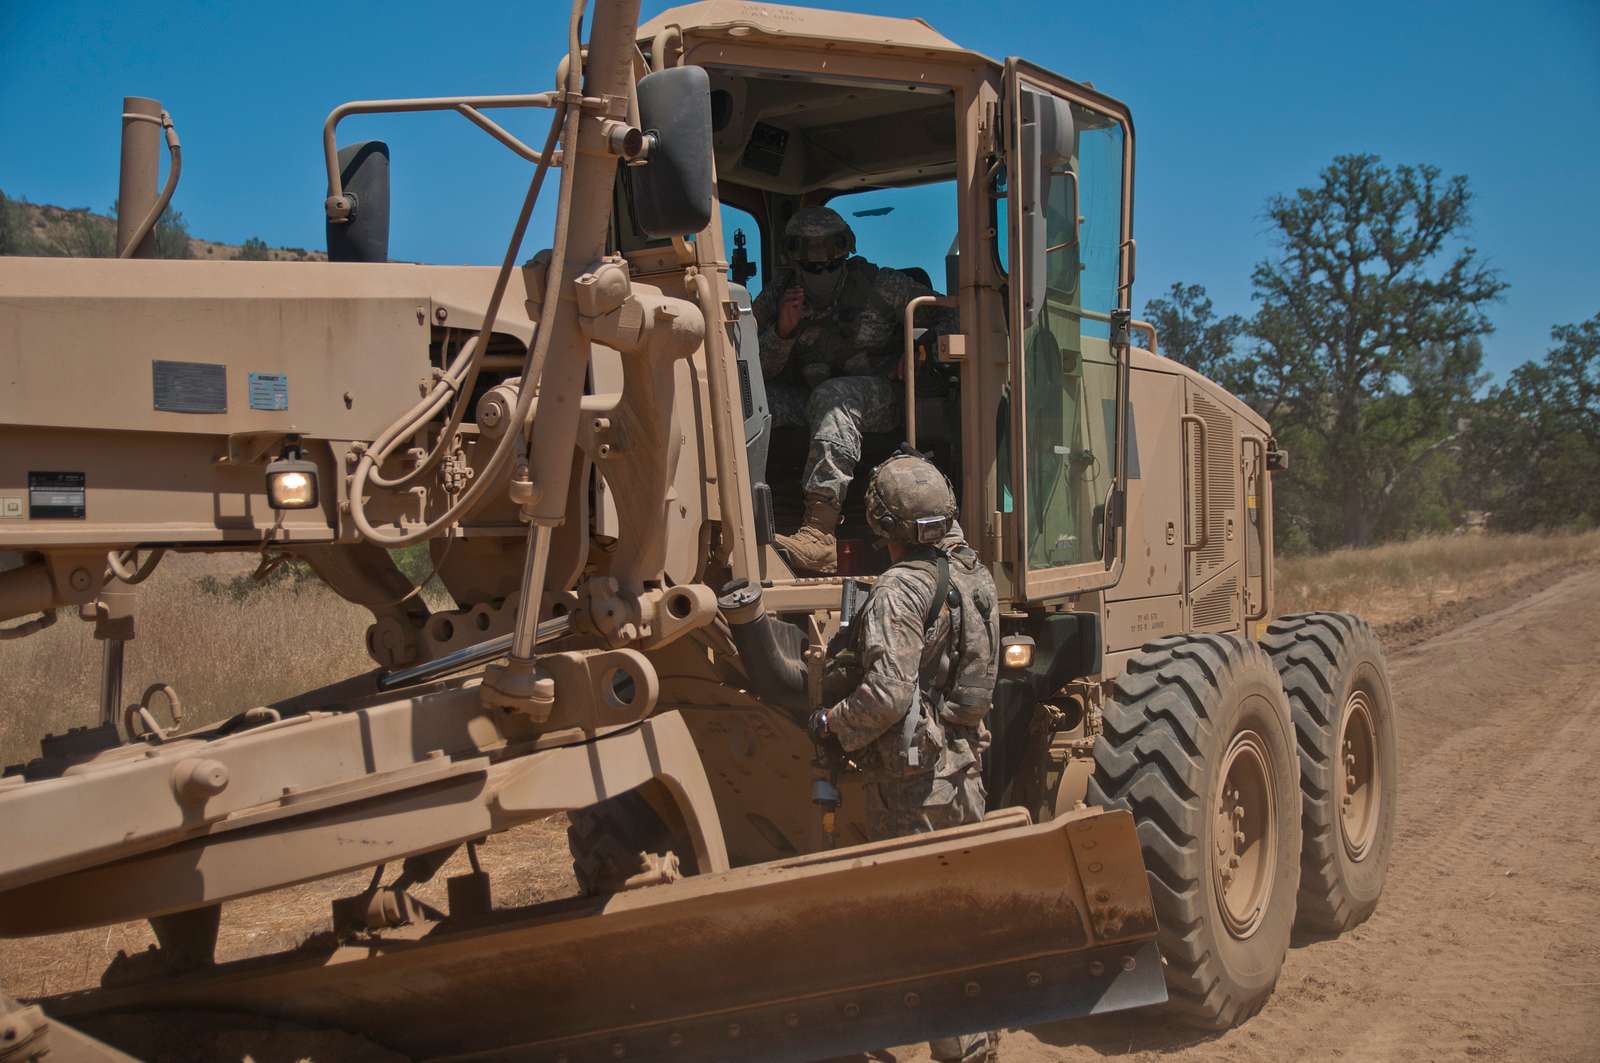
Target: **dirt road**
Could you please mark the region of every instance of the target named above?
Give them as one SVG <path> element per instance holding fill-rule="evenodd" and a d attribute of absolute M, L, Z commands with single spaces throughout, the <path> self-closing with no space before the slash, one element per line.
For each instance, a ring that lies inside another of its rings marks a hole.
<path fill-rule="evenodd" d="M 1600 1060 L 1600 653 L 1600 570 L 1589 569 L 1515 600 L 1389 658 L 1400 718 L 1403 767 L 1398 839 L 1385 898 L 1370 922 L 1337 940 L 1296 942 L 1276 993 L 1263 1011 L 1242 1028 L 1216 1037 L 1177 1030 L 1144 1013 L 1008 1033 L 1001 1045 L 1005 1063 L 1051 1060 L 1292 1060 L 1423 1061 L 1479 1059 L 1582 1061 Z M 109 951 L 142 948 L 149 936 L 141 924 L 26 943 L 0 943 L 0 971 L 20 993 L 92 984 Z M 360 876 L 230 905 L 222 946 L 224 959 L 315 928 L 330 896 L 360 888 Z M 485 850 L 491 860 L 527 889 L 521 904 L 570 886 L 559 824 L 539 824 L 513 842 Z M 927 1059 L 925 1047 L 905 1047 L 891 1053 L 899 1063 Z M 321 1060 L 345 1055 L 321 1042 L 309 1053 Z"/>
<path fill-rule="evenodd" d="M 1399 708 L 1403 766 L 1398 837 L 1384 900 L 1370 922 L 1339 939 L 1296 943 L 1271 1002 L 1247 1025 L 1219 1036 L 1196 1036 L 1138 1017 L 1064 1024 L 1008 1034 L 1001 1043 L 1005 1063 L 1059 1060 L 1263 1061 L 1344 1059 L 1360 1061 L 1507 1060 L 1600 1060 L 1600 574 L 1590 570 L 1391 657 L 1389 664 Z M 897 1059 L 925 1058 L 923 1051 L 901 1051 Z"/>

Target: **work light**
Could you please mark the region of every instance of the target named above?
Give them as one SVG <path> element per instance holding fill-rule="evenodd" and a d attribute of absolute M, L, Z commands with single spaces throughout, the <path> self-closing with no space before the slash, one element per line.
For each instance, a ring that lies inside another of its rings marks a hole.
<path fill-rule="evenodd" d="M 266 472 L 266 482 L 269 505 L 275 510 L 296 510 L 314 508 L 318 503 L 317 467 L 314 462 L 303 460 L 299 446 L 291 444 L 285 447 L 281 457 L 268 464 Z"/>

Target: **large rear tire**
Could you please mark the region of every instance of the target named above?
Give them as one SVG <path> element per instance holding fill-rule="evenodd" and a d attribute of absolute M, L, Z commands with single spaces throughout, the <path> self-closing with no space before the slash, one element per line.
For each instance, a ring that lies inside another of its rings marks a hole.
<path fill-rule="evenodd" d="M 1150 644 L 1128 664 L 1104 710 L 1104 729 L 1095 746 L 1095 771 L 1089 785 L 1088 803 L 1133 811 L 1158 921 L 1158 944 L 1166 962 L 1170 1012 L 1187 1023 L 1210 1029 L 1232 1028 L 1258 1011 L 1274 988 L 1291 938 L 1300 860 L 1300 804 L 1296 755 L 1287 705 L 1275 668 L 1260 647 L 1228 635 L 1173 636 Z"/>
<path fill-rule="evenodd" d="M 573 872 L 584 895 L 592 895 L 615 892 L 631 886 L 674 881 L 683 875 L 696 873 L 692 847 L 667 824 L 644 792 L 651 784 L 569 813 L 568 841 L 573 860 Z"/>
<path fill-rule="evenodd" d="M 1317 933 L 1338 933 L 1352 928 L 1371 916 L 1381 895 L 1392 851 L 1398 788 L 1398 753 L 1395 715 L 1381 645 L 1371 627 L 1357 615 L 1308 612 L 1274 620 L 1261 642 L 1277 667 L 1288 696 L 1299 747 L 1304 842 L 1298 906 L 1298 926 Z"/>

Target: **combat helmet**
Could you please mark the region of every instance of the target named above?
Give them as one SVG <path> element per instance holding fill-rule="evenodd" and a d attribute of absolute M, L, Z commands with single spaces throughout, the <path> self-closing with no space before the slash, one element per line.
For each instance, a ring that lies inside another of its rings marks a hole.
<path fill-rule="evenodd" d="M 866 521 L 875 534 L 890 541 L 914 545 L 938 544 L 953 527 L 956 515 L 955 495 L 949 479 L 921 453 L 907 446 L 903 447 L 873 470 L 866 494 Z"/>
<path fill-rule="evenodd" d="M 856 248 L 855 234 L 843 217 L 830 207 L 801 207 L 789 220 L 784 229 L 783 248 L 790 262 L 822 263 L 836 260 L 854 253 Z"/>

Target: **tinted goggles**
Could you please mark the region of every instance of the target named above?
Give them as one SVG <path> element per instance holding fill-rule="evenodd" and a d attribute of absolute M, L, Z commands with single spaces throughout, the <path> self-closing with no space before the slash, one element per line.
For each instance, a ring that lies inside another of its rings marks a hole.
<path fill-rule="evenodd" d="M 848 256 L 841 256 L 824 262 L 807 262 L 801 261 L 793 263 L 799 271 L 809 274 L 816 275 L 836 272 L 843 267 Z"/>

